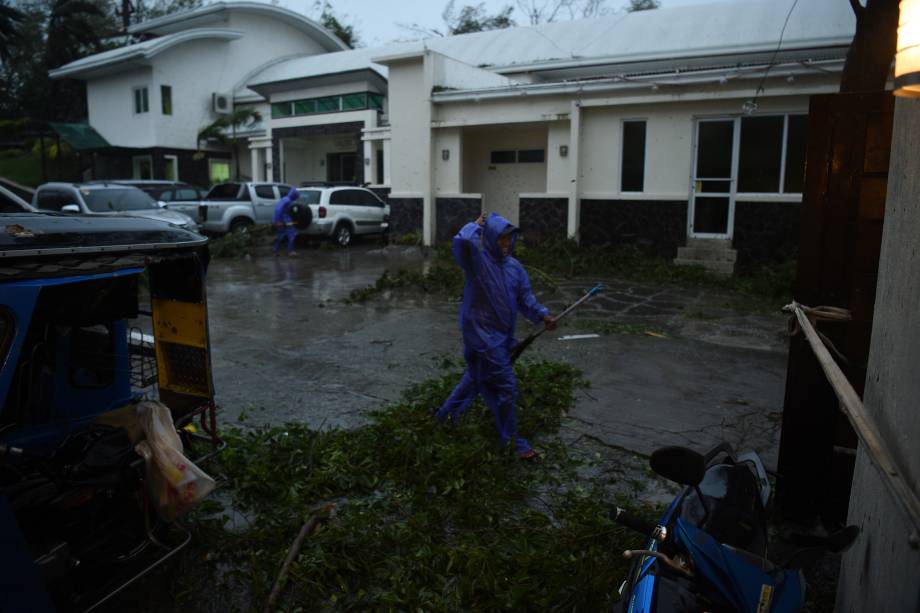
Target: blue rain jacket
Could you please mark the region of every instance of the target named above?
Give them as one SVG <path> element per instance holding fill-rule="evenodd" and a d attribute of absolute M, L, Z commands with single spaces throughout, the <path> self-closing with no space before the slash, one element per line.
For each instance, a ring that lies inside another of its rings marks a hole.
<path fill-rule="evenodd" d="M 514 332 L 518 311 L 535 324 L 550 312 L 541 306 L 533 295 L 529 279 L 521 263 L 512 256 L 517 236 L 517 230 L 509 221 L 494 213 L 487 218 L 484 228 L 472 223 L 466 224 L 453 239 L 453 255 L 464 271 L 465 281 L 463 299 L 460 315 L 460 326 L 466 350 L 480 352 L 503 346 L 510 349 L 514 342 Z M 509 226 L 513 231 L 511 248 L 508 256 L 503 257 L 496 240 Z"/>
<path fill-rule="evenodd" d="M 298 199 L 299 194 L 295 188 L 291 188 L 290 192 L 279 200 L 274 209 L 273 219 L 272 221 L 274 225 L 292 223 L 293 220 L 289 213 L 289 206 Z"/>

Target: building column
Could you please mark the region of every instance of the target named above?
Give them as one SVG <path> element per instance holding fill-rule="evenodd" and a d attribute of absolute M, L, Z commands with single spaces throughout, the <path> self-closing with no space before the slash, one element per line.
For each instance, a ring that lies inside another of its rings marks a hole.
<path fill-rule="evenodd" d="M 392 186 L 391 181 L 391 140 L 386 138 L 383 142 L 383 154 L 384 158 L 383 163 L 383 184 L 390 186 Z"/>
<path fill-rule="evenodd" d="M 568 156 L 570 181 L 568 199 L 567 232 L 567 236 L 577 241 L 579 240 L 580 213 L 579 190 L 580 158 L 580 145 L 581 107 L 579 102 L 573 100 L 570 117 L 570 133 L 569 152 Z"/>

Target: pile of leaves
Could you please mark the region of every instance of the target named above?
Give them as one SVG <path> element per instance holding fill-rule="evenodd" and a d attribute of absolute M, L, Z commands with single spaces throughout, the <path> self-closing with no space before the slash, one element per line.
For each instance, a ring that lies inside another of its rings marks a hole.
<path fill-rule="evenodd" d="M 477 402 L 458 425 L 439 425 L 431 414 L 450 392 L 460 373 L 454 371 L 409 389 L 403 400 L 374 414 L 368 426 L 355 430 L 314 430 L 302 425 L 231 430 L 226 437 L 229 445 L 220 458 L 220 469 L 228 478 L 233 508 L 247 518 L 241 529 L 228 529 L 225 516 L 213 515 L 214 502 L 200 510 L 195 525 L 201 550 L 186 557 L 181 575 L 209 586 L 209 599 L 238 602 L 243 609 L 262 608 L 292 541 L 311 510 L 323 502 L 336 504 L 332 519 L 307 539 L 286 580 L 278 608 L 291 611 L 346 610 L 603 610 L 611 607 L 626 569 L 621 550 L 634 546 L 643 539 L 612 524 L 607 513 L 611 500 L 600 477 L 586 477 L 587 460 L 578 458 L 554 435 L 583 380 L 576 370 L 558 363 L 532 362 L 516 366 L 520 386 L 519 421 L 521 434 L 544 451 L 542 462 L 525 462 L 499 447 L 489 412 Z M 188 589 L 174 605 L 182 610 L 202 609 L 200 592 Z"/>
<path fill-rule="evenodd" d="M 256 225 L 248 228 L 244 231 L 230 232 L 220 237 L 211 239 L 208 244 L 210 256 L 214 258 L 240 258 L 252 253 L 255 248 L 269 244 L 274 236 L 273 228 L 269 225 Z"/>

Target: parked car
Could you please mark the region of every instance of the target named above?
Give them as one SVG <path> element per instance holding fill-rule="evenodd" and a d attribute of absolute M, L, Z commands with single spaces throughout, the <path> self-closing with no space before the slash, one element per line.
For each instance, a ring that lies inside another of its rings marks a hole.
<path fill-rule="evenodd" d="M 302 235 L 328 237 L 341 246 L 348 246 L 355 235 L 384 234 L 388 233 L 390 208 L 371 190 L 358 187 L 302 187 L 297 189 L 301 196 L 296 202 L 309 205 L 312 213 L 312 222 Z"/>
<path fill-rule="evenodd" d="M 190 184 L 177 181 L 155 180 L 118 180 L 117 183 L 137 187 L 152 197 L 162 207 L 183 213 L 196 220 L 200 223 L 205 220 L 199 217 L 204 211 L 201 206 L 201 202 L 205 199 L 208 190 L 203 189 Z"/>
<path fill-rule="evenodd" d="M 146 193 L 135 187 L 113 183 L 47 183 L 39 186 L 33 198 L 33 206 L 40 210 L 85 215 L 122 215 L 136 217 L 141 217 L 163 221 L 197 232 L 199 228 L 197 222 L 187 215 L 176 211 L 164 210 Z"/>
<path fill-rule="evenodd" d="M 10 213 L 31 212 L 35 210 L 32 206 L 13 192 L 0 185 L 0 213 Z"/>
<path fill-rule="evenodd" d="M 204 211 L 202 227 L 205 232 L 222 233 L 233 231 L 244 231 L 254 224 L 269 224 L 272 220 L 275 204 L 293 188 L 289 185 L 276 183 L 244 182 L 229 182 L 216 185 L 208 192 L 202 205 Z"/>

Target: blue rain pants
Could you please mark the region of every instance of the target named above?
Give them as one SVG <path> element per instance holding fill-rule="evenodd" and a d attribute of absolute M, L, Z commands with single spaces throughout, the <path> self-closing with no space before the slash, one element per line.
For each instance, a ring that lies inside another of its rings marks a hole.
<path fill-rule="evenodd" d="M 274 209 L 273 220 L 273 224 L 276 228 L 276 237 L 273 243 L 272 249 L 273 253 L 278 253 L 282 243 L 286 238 L 287 242 L 287 252 L 290 253 L 294 250 L 294 243 L 297 235 L 297 231 L 292 218 L 289 212 L 290 205 L 298 199 L 299 195 L 295 188 L 292 188 L 288 194 L 279 200 Z"/>
<path fill-rule="evenodd" d="M 517 231 L 511 223 L 497 214 L 491 214 L 482 228 L 474 223 L 466 224 L 454 238 L 453 253 L 465 276 L 464 296 L 460 314 L 460 327 L 464 342 L 464 356 L 467 367 L 460 382 L 436 414 L 437 420 L 458 419 L 479 394 L 492 412 L 502 447 L 514 439 L 517 453 L 523 453 L 530 449 L 528 441 L 517 437 L 516 402 L 517 386 L 510 359 L 510 351 L 515 344 L 514 332 L 518 310 L 536 325 L 549 311 L 540 305 L 533 295 L 528 277 L 523 267 L 512 255 Z M 498 244 L 498 236 L 511 231 L 512 241 L 510 253 L 504 257 Z"/>

